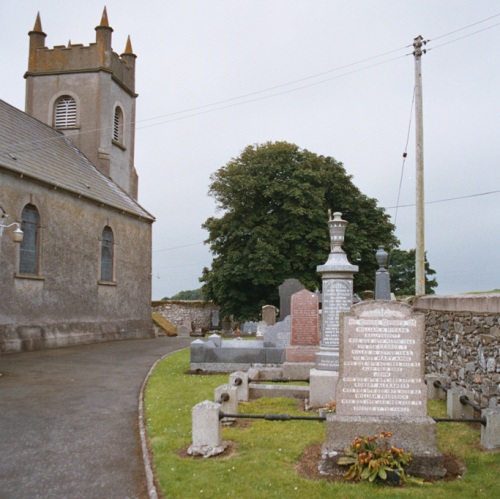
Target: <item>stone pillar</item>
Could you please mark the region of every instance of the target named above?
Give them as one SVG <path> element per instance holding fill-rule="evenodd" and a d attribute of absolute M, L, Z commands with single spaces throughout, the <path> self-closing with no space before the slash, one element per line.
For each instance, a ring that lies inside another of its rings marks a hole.
<path fill-rule="evenodd" d="M 220 404 L 220 410 L 225 413 L 230 414 L 237 414 L 238 409 L 237 386 L 228 384 L 224 384 L 214 389 L 214 398 L 215 402 Z M 222 419 L 222 423 L 230 423 L 234 422 L 235 418 L 230 418 L 226 417 Z"/>
<path fill-rule="evenodd" d="M 458 387 L 447 390 L 447 413 L 450 418 L 457 418 L 470 419 L 474 418 L 474 408 L 467 404 L 462 404 L 460 401 L 460 397 L 464 395 L 468 397 L 471 400 L 473 400 L 473 394 L 461 387 Z"/>
<path fill-rule="evenodd" d="M 435 387 L 434 384 L 435 381 L 440 381 L 441 385 L 446 387 L 448 384 L 448 379 L 446 375 L 442 374 L 425 374 L 425 380 L 427 387 L 427 396 L 428 400 L 438 400 L 436 399 L 446 400 L 447 396 L 446 391 L 440 388 Z"/>
<path fill-rule="evenodd" d="M 229 379 L 229 384 L 236 387 L 236 395 L 238 401 L 247 402 L 249 399 L 249 379 L 248 373 L 241 371 L 237 371 L 230 374 Z"/>
<path fill-rule="evenodd" d="M 486 426 L 481 425 L 481 445 L 489 450 L 496 449 L 500 449 L 500 409 L 483 409 L 480 415 L 486 419 Z"/>
<path fill-rule="evenodd" d="M 188 450 L 188 454 L 193 455 L 201 455 L 204 457 L 210 457 L 221 453 L 225 450 L 226 446 L 221 439 L 221 432 L 219 418 L 219 412 L 220 404 L 208 401 L 203 401 L 192 408 L 192 444 Z"/>
<path fill-rule="evenodd" d="M 320 343 L 320 350 L 316 355 L 316 368 L 310 371 L 310 406 L 315 407 L 321 407 L 335 399 L 335 388 L 338 380 L 339 362 L 339 324 L 340 313 L 347 312 L 351 309 L 353 300 L 353 281 L 354 275 L 358 270 L 358 266 L 350 264 L 345 253 L 342 248 L 347 222 L 341 218 L 341 213 L 335 212 L 332 219 L 330 212 L 328 224 L 330 233 L 331 249 L 327 262 L 317 267 L 317 271 L 322 275 L 322 327 Z"/>

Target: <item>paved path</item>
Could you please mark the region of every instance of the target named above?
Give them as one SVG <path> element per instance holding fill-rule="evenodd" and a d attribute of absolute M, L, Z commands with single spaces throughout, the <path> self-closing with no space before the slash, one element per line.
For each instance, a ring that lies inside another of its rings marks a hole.
<path fill-rule="evenodd" d="M 138 405 L 141 386 L 149 370 L 155 361 L 166 354 L 188 346 L 191 338 L 166 338 L 122 341 L 0 356 L 0 465 L 0 499 L 67 498 L 104 499 L 147 498 L 147 489 L 138 428 Z"/>

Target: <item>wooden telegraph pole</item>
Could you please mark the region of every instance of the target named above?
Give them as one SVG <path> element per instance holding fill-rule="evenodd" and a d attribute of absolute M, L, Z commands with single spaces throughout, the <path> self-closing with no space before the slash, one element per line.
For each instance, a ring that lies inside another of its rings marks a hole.
<path fill-rule="evenodd" d="M 426 43 L 420 35 L 414 39 L 414 50 L 413 54 L 415 59 L 415 112 L 416 134 L 416 249 L 415 282 L 415 295 L 425 295 L 425 243 L 424 238 L 425 234 L 424 193 L 424 172 L 423 149 L 423 122 L 422 99 L 422 82 L 421 57 L 425 52 L 421 46 Z"/>

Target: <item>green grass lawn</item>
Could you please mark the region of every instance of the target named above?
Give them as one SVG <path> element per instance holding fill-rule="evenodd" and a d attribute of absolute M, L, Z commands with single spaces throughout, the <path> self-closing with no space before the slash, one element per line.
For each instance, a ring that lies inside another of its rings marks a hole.
<path fill-rule="evenodd" d="M 186 499 L 228 497 L 241 499 L 248 498 L 302 498 L 306 499 L 327 497 L 346 498 L 398 497 L 481 498 L 500 496 L 500 452 L 482 452 L 479 447 L 480 426 L 460 423 L 438 423 L 438 447 L 441 452 L 457 456 L 467 468 L 461 479 L 430 484 L 410 479 L 408 485 L 399 488 L 367 483 L 346 483 L 306 478 L 297 473 L 296 466 L 307 447 L 325 442 L 325 423 L 302 421 L 276 422 L 253 420 L 223 429 L 222 439 L 233 443 L 234 451 L 229 457 L 207 458 L 191 458 L 184 453 L 191 443 L 191 408 L 202 400 L 213 400 L 214 388 L 228 381 L 228 375 L 190 375 L 185 373 L 189 368 L 189 350 L 183 350 L 165 358 L 155 368 L 148 382 L 145 394 L 146 419 L 157 480 L 165 497 Z M 303 414 L 295 400 L 279 398 L 275 399 L 261 399 L 240 405 L 239 412 L 253 414 L 274 413 Z M 446 417 L 446 408 L 443 402 L 429 401 L 429 413 L 436 417 Z"/>

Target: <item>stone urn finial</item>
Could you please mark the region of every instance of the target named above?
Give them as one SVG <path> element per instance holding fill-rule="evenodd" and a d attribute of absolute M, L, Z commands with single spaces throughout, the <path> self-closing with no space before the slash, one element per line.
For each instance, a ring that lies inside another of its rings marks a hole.
<path fill-rule="evenodd" d="M 329 220 L 328 222 L 330 234 L 331 248 L 331 253 L 344 253 L 342 246 L 344 242 L 345 233 L 348 222 L 341 219 L 342 213 L 336 211 L 333 215 L 333 218 L 331 218 L 331 210 L 329 210 Z"/>
<path fill-rule="evenodd" d="M 379 266 L 379 271 L 386 271 L 386 269 L 388 258 L 388 254 L 385 250 L 383 245 L 380 245 L 375 254 L 376 259 Z"/>

